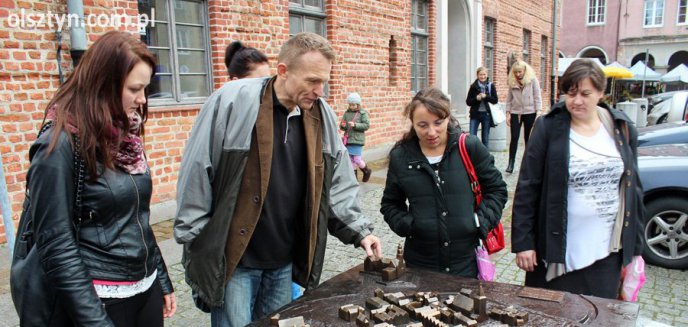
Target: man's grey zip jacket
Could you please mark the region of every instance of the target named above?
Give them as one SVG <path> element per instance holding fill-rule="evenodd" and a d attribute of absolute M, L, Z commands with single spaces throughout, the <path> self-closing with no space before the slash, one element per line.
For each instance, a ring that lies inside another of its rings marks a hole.
<path fill-rule="evenodd" d="M 258 220 L 269 180 L 272 155 L 272 96 L 273 78 L 233 80 L 216 91 L 206 100 L 199 113 L 184 152 L 177 188 L 177 215 L 174 226 L 175 239 L 185 246 L 182 261 L 185 268 L 187 282 L 202 302 L 196 304 L 217 307 L 223 304 L 225 286 L 242 257 Z M 373 232 L 372 224 L 362 213 L 357 199 L 358 187 L 347 152 L 338 135 L 336 114 L 324 100 L 320 99 L 308 110 L 302 110 L 307 151 L 307 186 L 304 216 L 297 227 L 297 242 L 294 247 L 293 280 L 306 288 L 317 287 L 322 269 L 328 231 L 346 244 L 358 245 L 363 238 Z"/>

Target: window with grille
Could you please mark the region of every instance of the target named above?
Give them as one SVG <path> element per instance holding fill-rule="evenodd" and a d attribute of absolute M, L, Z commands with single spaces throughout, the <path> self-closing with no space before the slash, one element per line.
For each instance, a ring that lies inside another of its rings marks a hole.
<path fill-rule="evenodd" d="M 427 0 L 412 0 L 411 39 L 411 91 L 417 91 L 428 85 L 428 16 L 428 4 Z"/>
<path fill-rule="evenodd" d="M 530 64 L 530 52 L 531 36 L 531 32 L 528 30 L 523 29 L 523 61 Z"/>
<path fill-rule="evenodd" d="M 602 25 L 605 23 L 606 13 L 606 0 L 588 0 L 587 5 L 588 5 L 587 16 L 587 25 Z"/>
<path fill-rule="evenodd" d="M 289 23 L 290 37 L 301 32 L 311 32 L 322 36 L 326 38 L 326 15 L 324 11 L 324 0 L 289 0 Z M 326 83 L 324 87 L 324 98 L 328 98 L 330 90 L 329 83 Z"/>
<path fill-rule="evenodd" d="M 156 57 L 155 75 L 147 89 L 151 106 L 175 104 L 180 103 L 196 103 L 204 101 L 211 91 L 212 87 L 212 80 L 209 53 L 207 7 L 205 1 L 199 0 L 138 0 L 138 6 L 140 14 L 145 14 L 155 20 L 140 30 L 142 40 Z"/>
<path fill-rule="evenodd" d="M 662 27 L 663 23 L 664 0 L 644 0 L 644 27 Z"/>
<path fill-rule="evenodd" d="M 540 81 L 542 91 L 546 91 L 547 60 L 548 45 L 548 41 L 546 36 L 542 36 L 541 39 L 540 63 Z"/>
<path fill-rule="evenodd" d="M 484 50 L 483 48 L 484 56 L 484 67 L 488 69 L 488 78 L 493 81 L 494 60 L 495 44 L 494 40 L 496 20 L 486 17 L 484 24 L 485 33 L 484 40 Z"/>
<path fill-rule="evenodd" d="M 302 32 L 311 32 L 326 37 L 326 25 L 325 21 L 326 17 L 323 0 L 289 0 L 289 22 L 290 36 Z"/>

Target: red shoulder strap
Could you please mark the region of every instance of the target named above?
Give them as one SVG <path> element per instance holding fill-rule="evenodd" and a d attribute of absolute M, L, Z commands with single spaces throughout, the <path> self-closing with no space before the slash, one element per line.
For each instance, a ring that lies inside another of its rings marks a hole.
<path fill-rule="evenodd" d="M 467 173 L 469 177 L 471 189 L 475 195 L 476 203 L 476 208 L 481 202 L 482 198 L 482 194 L 481 190 L 474 167 L 466 149 L 466 141 L 467 133 L 461 133 L 458 144 L 460 155 L 465 167 Z"/>

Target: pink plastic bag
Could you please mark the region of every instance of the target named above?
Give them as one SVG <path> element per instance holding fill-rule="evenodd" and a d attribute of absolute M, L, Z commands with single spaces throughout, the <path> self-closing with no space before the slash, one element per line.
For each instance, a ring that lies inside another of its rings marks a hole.
<path fill-rule="evenodd" d="M 643 258 L 640 256 L 635 256 L 630 264 L 622 268 L 621 274 L 622 284 L 621 291 L 619 297 L 621 300 L 633 302 L 637 302 L 639 292 L 646 280 L 646 276 L 644 268 L 645 264 Z"/>
<path fill-rule="evenodd" d="M 493 281 L 495 277 L 496 266 L 491 260 L 487 251 L 484 246 L 480 245 L 475 249 L 477 265 L 478 269 L 478 279 L 484 281 Z"/>

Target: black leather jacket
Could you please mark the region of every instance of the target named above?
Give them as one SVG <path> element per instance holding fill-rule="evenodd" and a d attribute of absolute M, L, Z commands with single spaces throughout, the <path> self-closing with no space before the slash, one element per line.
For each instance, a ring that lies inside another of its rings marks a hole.
<path fill-rule="evenodd" d="M 87 170 L 82 194 L 83 202 L 82 208 L 83 218 L 82 223 L 74 222 L 74 165 L 73 152 L 67 134 L 62 133 L 55 149 L 49 155 L 47 151 L 53 131 L 47 131 L 31 146 L 29 154 L 31 165 L 27 175 L 27 195 L 30 213 L 33 217 L 34 233 L 43 268 L 49 282 L 57 293 L 57 305 L 53 310 L 65 310 L 76 325 L 108 325 L 109 320 L 93 286 L 93 279 L 120 281 L 138 281 L 157 270 L 157 276 L 165 295 L 174 291 L 149 221 L 152 182 L 149 172 L 137 175 L 131 175 L 120 170 L 111 170 L 99 165 L 99 171 L 106 171 L 94 181 L 90 181 Z"/>

